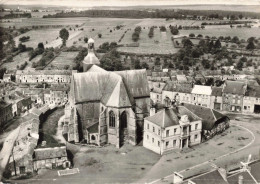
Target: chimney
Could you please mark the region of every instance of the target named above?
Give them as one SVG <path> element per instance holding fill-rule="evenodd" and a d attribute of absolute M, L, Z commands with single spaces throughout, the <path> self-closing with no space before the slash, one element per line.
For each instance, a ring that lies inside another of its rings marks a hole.
<path fill-rule="evenodd" d="M 238 180 L 238 184 L 243 184 L 243 176 L 241 175 L 239 175 Z"/>
<path fill-rule="evenodd" d="M 150 109 L 150 116 L 153 116 L 156 112 L 156 110 L 154 106 L 153 105 Z"/>

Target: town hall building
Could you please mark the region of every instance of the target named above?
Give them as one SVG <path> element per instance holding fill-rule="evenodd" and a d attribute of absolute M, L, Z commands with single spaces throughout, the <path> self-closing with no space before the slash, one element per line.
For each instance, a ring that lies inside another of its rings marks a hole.
<path fill-rule="evenodd" d="M 94 40 L 90 39 L 88 43 L 88 53 L 83 62 L 84 73 L 73 73 L 72 78 L 70 92 L 69 102 L 66 106 L 65 111 L 65 121 L 63 134 L 67 136 L 67 140 L 71 142 L 79 142 L 83 141 L 90 144 L 103 145 L 108 143 L 116 145 L 119 149 L 126 141 L 135 146 L 142 138 L 144 118 L 149 115 L 150 105 L 150 94 L 149 87 L 145 70 L 132 70 L 112 72 L 107 71 L 99 67 L 99 61 L 94 52 Z"/>

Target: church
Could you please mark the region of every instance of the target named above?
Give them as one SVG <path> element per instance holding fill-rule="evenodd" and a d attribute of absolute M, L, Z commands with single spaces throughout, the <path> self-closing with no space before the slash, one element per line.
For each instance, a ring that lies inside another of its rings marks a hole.
<path fill-rule="evenodd" d="M 89 38 L 88 45 L 88 55 L 84 58 L 83 65 L 83 73 L 73 73 L 71 81 L 71 85 L 69 97 L 69 101 L 65 108 L 64 134 L 69 142 L 84 142 L 97 145 L 112 144 L 119 148 L 125 143 L 127 142 L 133 145 L 138 144 L 142 139 L 144 118 L 149 116 L 150 104 L 150 96 L 146 70 L 131 70 L 110 72 L 105 70 L 98 66 L 100 63 L 94 52 L 94 40 Z"/>

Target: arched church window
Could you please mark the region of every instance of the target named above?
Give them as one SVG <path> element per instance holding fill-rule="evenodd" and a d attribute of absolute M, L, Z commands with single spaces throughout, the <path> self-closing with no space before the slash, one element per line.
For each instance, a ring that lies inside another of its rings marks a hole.
<path fill-rule="evenodd" d="M 115 115 L 113 111 L 110 111 L 109 114 L 109 127 L 115 127 Z"/>

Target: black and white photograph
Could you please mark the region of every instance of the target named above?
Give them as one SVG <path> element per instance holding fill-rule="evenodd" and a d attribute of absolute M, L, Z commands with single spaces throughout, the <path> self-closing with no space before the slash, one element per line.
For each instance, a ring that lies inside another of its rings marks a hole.
<path fill-rule="evenodd" d="M 166 184 L 260 184 L 260 0 L 74 0 L 0 0 L 0 184 Z"/>

